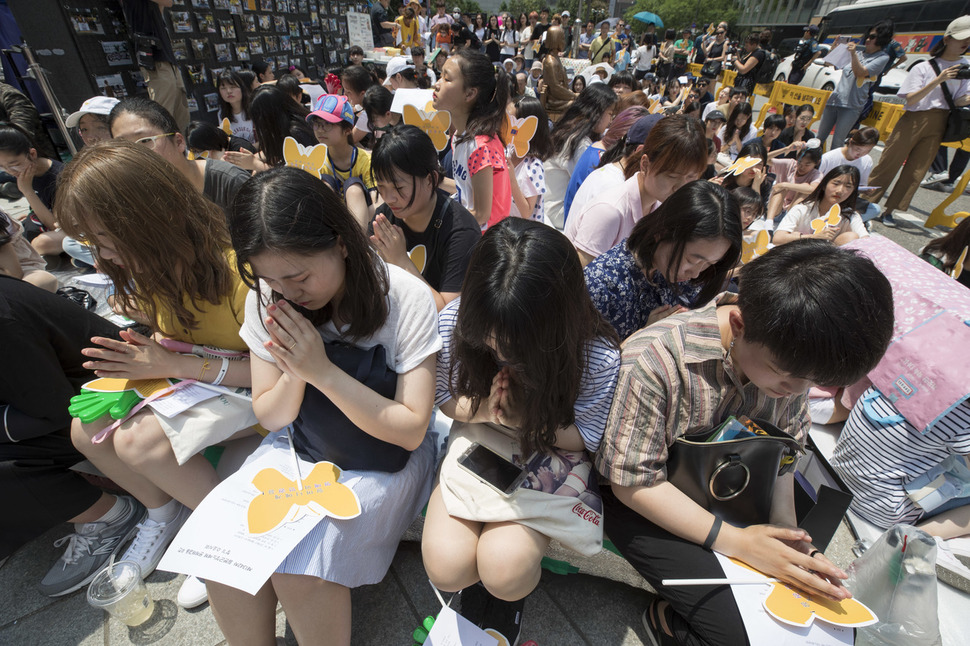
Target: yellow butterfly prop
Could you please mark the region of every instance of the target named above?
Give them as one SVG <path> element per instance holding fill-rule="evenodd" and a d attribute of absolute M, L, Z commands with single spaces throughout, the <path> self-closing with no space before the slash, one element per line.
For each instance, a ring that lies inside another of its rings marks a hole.
<path fill-rule="evenodd" d="M 951 276 L 955 279 L 959 279 L 964 270 L 964 266 L 966 258 L 968 254 L 968 247 L 965 247 L 950 273 Z"/>
<path fill-rule="evenodd" d="M 420 110 L 412 105 L 406 104 L 403 108 L 403 119 L 406 124 L 416 126 L 428 135 L 439 152 L 444 150 L 448 143 L 448 130 L 451 124 L 451 115 L 446 111 L 436 111 Z"/>
<path fill-rule="evenodd" d="M 816 218 L 812 220 L 811 225 L 814 233 L 818 233 L 825 229 L 826 226 L 833 227 L 838 227 L 842 221 L 840 205 L 834 204 L 827 215 Z"/>
<path fill-rule="evenodd" d="M 220 126 L 222 131 L 224 131 L 227 135 L 232 136 L 231 123 L 228 118 L 223 118 Z"/>
<path fill-rule="evenodd" d="M 324 143 L 308 147 L 300 144 L 292 137 L 284 138 L 283 153 L 286 165 L 304 170 L 317 178 L 321 178 L 321 170 L 327 162 L 327 147 Z"/>
<path fill-rule="evenodd" d="M 295 481 L 288 478 L 275 468 L 267 468 L 257 472 L 252 484 L 261 492 L 250 503 L 247 513 L 248 529 L 251 534 L 262 534 L 309 515 L 328 516 L 339 519 L 353 519 L 361 513 L 360 501 L 354 491 L 338 481 L 342 472 L 340 468 L 329 462 L 320 462 L 315 465 L 308 477 L 304 478 L 302 491 Z"/>
<path fill-rule="evenodd" d="M 520 119 L 506 113 L 506 119 L 503 127 L 502 138 L 506 143 L 514 147 L 515 155 L 519 158 L 525 157 L 528 153 L 531 140 L 535 136 L 538 124 L 538 119 L 534 116 L 530 116 Z"/>
<path fill-rule="evenodd" d="M 769 614 L 780 622 L 799 627 L 808 627 L 816 618 L 833 625 L 851 628 L 864 627 L 875 623 L 879 620 L 873 611 L 854 598 L 846 599 L 838 602 L 819 597 L 806 596 L 783 583 L 766 579 L 766 584 L 772 585 L 772 591 L 763 603 L 764 608 Z M 764 574 L 744 563 L 732 558 L 732 562 L 756 573 Z"/>
<path fill-rule="evenodd" d="M 761 229 L 750 243 L 747 239 L 742 239 L 742 249 L 741 260 L 742 264 L 746 264 L 752 260 L 765 254 L 769 250 L 770 235 L 767 230 Z"/>
<path fill-rule="evenodd" d="M 733 174 L 738 175 L 756 166 L 763 161 L 759 158 L 746 156 L 744 157 L 740 157 L 724 170 L 724 174 L 727 175 Z"/>
<path fill-rule="evenodd" d="M 209 157 L 210 151 L 202 151 L 196 152 L 189 150 L 187 154 L 188 160 L 192 161 L 202 159 L 206 159 Z"/>

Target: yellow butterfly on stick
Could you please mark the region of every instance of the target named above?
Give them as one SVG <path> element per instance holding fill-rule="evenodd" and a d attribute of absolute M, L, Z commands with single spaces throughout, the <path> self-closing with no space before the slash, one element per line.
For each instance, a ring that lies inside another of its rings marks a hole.
<path fill-rule="evenodd" d="M 533 116 L 528 116 L 521 119 L 515 117 L 510 114 L 506 113 L 506 119 L 503 127 L 502 138 L 506 143 L 513 146 L 515 154 L 518 158 L 523 158 L 528 154 L 531 140 L 536 134 L 538 123 L 537 117 Z"/>
<path fill-rule="evenodd" d="M 753 168 L 763 161 L 759 158 L 746 156 L 744 157 L 740 157 L 724 170 L 724 174 L 728 175 L 732 174 L 737 176 L 749 169 Z"/>
<path fill-rule="evenodd" d="M 340 468 L 329 462 L 321 462 L 316 464 L 308 476 L 302 480 L 303 488 L 273 467 L 258 471 L 252 483 L 260 492 L 250 503 L 247 513 L 248 531 L 253 534 L 266 533 L 286 523 L 296 521 L 307 515 L 328 516 L 339 519 L 351 519 L 361 514 L 360 502 L 354 491 L 338 480 L 342 472 Z"/>
<path fill-rule="evenodd" d="M 842 222 L 841 209 L 839 205 L 835 203 L 829 211 L 826 216 L 819 217 L 812 220 L 811 225 L 814 233 L 818 233 L 824 230 L 827 226 L 834 228 L 839 226 Z"/>
<path fill-rule="evenodd" d="M 448 143 L 448 130 L 451 124 L 451 115 L 446 111 L 431 111 L 421 110 L 407 103 L 403 108 L 403 119 L 405 124 L 416 126 L 428 135 L 439 152 L 444 150 Z"/>
<path fill-rule="evenodd" d="M 301 169 L 320 179 L 322 170 L 327 162 L 327 146 L 321 143 L 314 146 L 304 146 L 291 137 L 285 137 L 283 148 L 283 155 L 287 166 Z"/>
<path fill-rule="evenodd" d="M 964 270 L 964 266 L 968 253 L 968 247 L 965 247 L 950 273 L 951 276 L 955 279 L 959 279 Z"/>
<path fill-rule="evenodd" d="M 231 123 L 228 118 L 223 118 L 221 125 L 221 130 L 227 134 L 227 135 L 232 136 Z"/>
<path fill-rule="evenodd" d="M 747 239 L 742 239 L 742 246 L 741 263 L 746 264 L 752 260 L 763 255 L 768 251 L 770 244 L 770 235 L 767 230 L 761 229 L 750 243 Z"/>

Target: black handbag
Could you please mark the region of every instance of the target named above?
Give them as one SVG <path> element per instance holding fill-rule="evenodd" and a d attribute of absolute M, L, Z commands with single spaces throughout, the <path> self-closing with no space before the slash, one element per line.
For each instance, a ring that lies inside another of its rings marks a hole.
<path fill-rule="evenodd" d="M 303 457 L 314 462 L 326 460 L 345 470 L 364 470 L 388 472 L 399 472 L 408 462 L 411 453 L 402 447 L 381 440 L 361 430 L 319 390 L 307 383 L 299 414 L 294 422 L 293 440 L 296 451 Z M 387 398 L 394 398 L 398 375 L 386 366 L 386 349 L 380 345 L 364 349 L 340 342 L 325 342 L 328 359 L 336 366 L 372 390 Z"/>
<path fill-rule="evenodd" d="M 701 76 L 709 78 L 717 78 L 722 69 L 722 61 L 708 60 L 710 61 L 705 62 L 701 69 Z"/>
<path fill-rule="evenodd" d="M 957 107 L 955 104 L 946 82 L 942 82 L 940 86 L 950 110 L 946 126 L 941 143 L 949 143 L 960 142 L 970 137 L 970 106 Z M 935 73 L 939 75 L 941 71 L 935 59 L 931 59 L 929 62 Z"/>
<path fill-rule="evenodd" d="M 666 467 L 668 481 L 701 506 L 730 524 L 742 527 L 769 522 L 774 483 L 777 477 L 795 469 L 798 454 L 804 452 L 797 441 L 773 425 L 761 420 L 754 420 L 768 435 L 717 442 L 705 442 L 715 429 L 678 437 L 669 449 Z"/>

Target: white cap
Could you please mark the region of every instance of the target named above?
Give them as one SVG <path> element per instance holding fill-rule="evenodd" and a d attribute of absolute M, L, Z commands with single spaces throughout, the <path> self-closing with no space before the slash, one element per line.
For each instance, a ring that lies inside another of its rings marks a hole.
<path fill-rule="evenodd" d="M 67 119 L 65 123 L 66 127 L 70 128 L 77 127 L 82 116 L 86 114 L 96 114 L 106 116 L 111 112 L 112 108 L 120 102 L 118 98 L 102 96 L 96 96 L 83 102 L 79 110 L 71 114 Z"/>
<path fill-rule="evenodd" d="M 571 13 L 567 10 L 561 12 L 561 16 L 565 18 L 566 17 L 570 17 Z"/>
<path fill-rule="evenodd" d="M 944 35 L 949 36 L 957 40 L 964 40 L 970 37 L 970 16 L 962 16 L 949 23 Z"/>
<path fill-rule="evenodd" d="M 386 66 L 386 76 L 389 78 L 399 73 L 408 69 L 414 69 L 414 65 L 410 63 L 402 56 L 397 56 L 390 59 Z"/>

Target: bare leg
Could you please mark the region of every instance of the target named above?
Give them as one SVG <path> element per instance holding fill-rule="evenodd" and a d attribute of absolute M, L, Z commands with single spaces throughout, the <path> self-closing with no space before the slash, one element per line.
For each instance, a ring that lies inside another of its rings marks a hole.
<path fill-rule="evenodd" d="M 133 423 L 123 425 L 114 434 L 114 445 L 118 456 L 132 471 L 142 475 L 158 487 L 158 495 L 154 495 L 151 500 L 141 500 L 149 508 L 161 506 L 173 497 L 191 509 L 196 508 L 201 501 L 219 482 L 214 468 L 202 455 L 195 455 L 182 465 L 178 464 L 170 442 L 154 415 L 150 413 L 133 418 Z"/>
<path fill-rule="evenodd" d="M 210 605 L 218 625 L 231 646 L 276 646 L 276 611 L 277 597 L 270 582 L 265 583 L 254 596 L 237 589 L 211 581 L 206 581 Z"/>
<path fill-rule="evenodd" d="M 482 523 L 468 521 L 450 516 L 445 507 L 440 491 L 440 487 L 436 487 L 430 499 L 422 537 L 422 549 L 423 561 L 430 580 L 440 589 L 450 592 L 456 592 L 477 582 L 480 578 L 477 566 L 479 534 L 482 530 Z"/>
<path fill-rule="evenodd" d="M 271 576 L 272 585 L 282 605 L 289 623 L 299 644 L 325 643 L 329 646 L 349 646 L 351 635 L 351 599 L 350 588 L 312 576 L 276 573 Z"/>
<path fill-rule="evenodd" d="M 848 231 L 837 236 L 832 242 L 837 246 L 841 246 L 859 238 L 858 234 Z"/>
<path fill-rule="evenodd" d="M 514 522 L 485 524 L 478 543 L 478 567 L 482 582 L 492 595 L 506 601 L 516 601 L 528 595 L 538 584 L 541 574 L 540 562 L 551 539 L 536 531 Z"/>
<path fill-rule="evenodd" d="M 86 510 L 68 521 L 74 523 L 87 523 L 96 521 L 110 511 L 117 500 L 115 496 L 102 492 L 101 496 L 97 502 Z"/>
<path fill-rule="evenodd" d="M 63 241 L 67 234 L 60 230 L 41 233 L 32 240 L 31 244 L 40 255 L 60 255 L 63 251 Z"/>
<path fill-rule="evenodd" d="M 367 231 L 368 224 L 371 221 L 370 212 L 362 185 L 355 184 L 347 188 L 345 195 L 345 199 L 348 209 L 361 227 L 363 231 Z"/>
<path fill-rule="evenodd" d="M 83 424 L 77 419 L 73 420 L 71 432 L 73 445 L 94 464 L 98 469 L 148 507 L 157 507 L 163 505 L 171 498 L 144 476 L 135 472 L 118 457 L 112 436 L 100 444 L 92 444 L 91 438 L 114 421 L 109 417 L 105 416 L 89 424 Z M 123 427 L 132 423 L 130 419 Z"/>
<path fill-rule="evenodd" d="M 766 220 L 771 223 L 781 213 L 784 200 L 784 192 L 779 192 L 771 196 L 768 203 L 766 214 Z"/>

